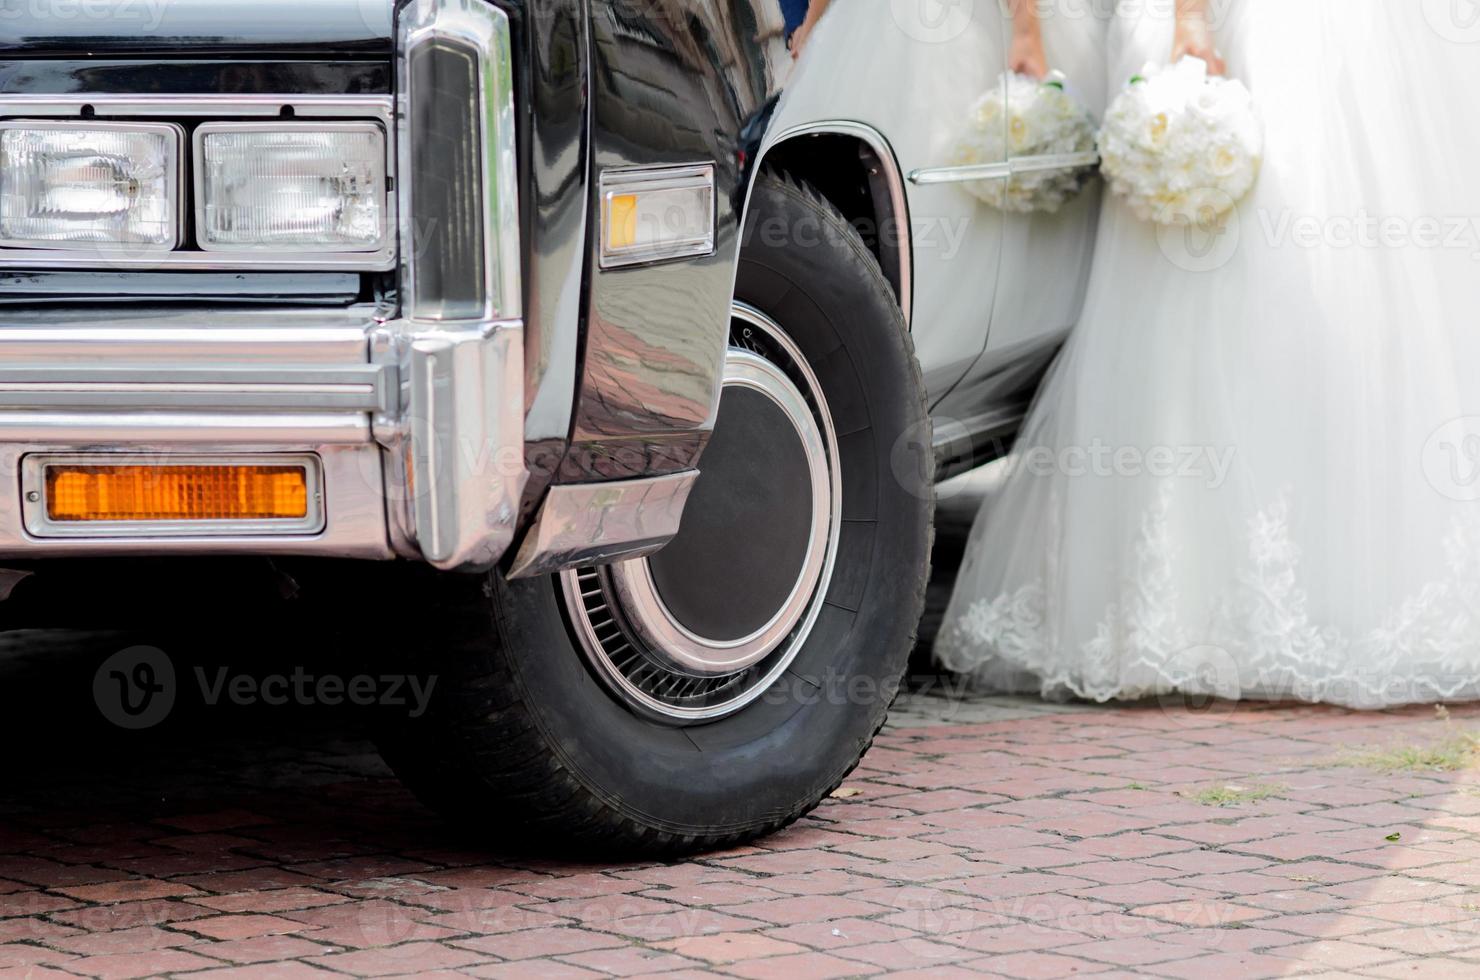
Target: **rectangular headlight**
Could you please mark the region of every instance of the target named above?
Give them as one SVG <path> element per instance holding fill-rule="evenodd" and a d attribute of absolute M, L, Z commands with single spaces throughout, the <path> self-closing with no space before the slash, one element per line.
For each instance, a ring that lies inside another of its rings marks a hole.
<path fill-rule="evenodd" d="M 91 249 L 118 247 L 169 250 L 179 245 L 183 130 L 174 124 L 152 123 L 129 124 L 94 122 L 0 121 L 0 247 Z"/>
<path fill-rule="evenodd" d="M 385 241 L 387 218 L 386 144 L 384 132 L 374 123 L 225 123 L 201 125 L 195 132 L 197 241 L 203 250 L 376 251 Z"/>

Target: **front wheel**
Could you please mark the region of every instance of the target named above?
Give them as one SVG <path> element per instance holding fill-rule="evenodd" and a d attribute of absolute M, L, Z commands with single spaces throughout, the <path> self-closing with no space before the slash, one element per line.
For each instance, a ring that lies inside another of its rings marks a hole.
<path fill-rule="evenodd" d="M 739 270 L 720 412 L 677 538 L 653 557 L 524 581 L 428 576 L 437 607 L 417 620 L 440 625 L 427 653 L 440 675 L 425 715 L 397 729 L 383 746 L 393 766 L 422 797 L 494 844 L 511 831 L 611 851 L 672 854 L 733 844 L 781 828 L 810 810 L 849 774 L 877 732 L 901 680 L 923 604 L 931 534 L 930 455 L 897 451 L 929 428 L 923 387 L 910 340 L 889 285 L 853 228 L 810 187 L 764 173 L 756 182 Z"/>

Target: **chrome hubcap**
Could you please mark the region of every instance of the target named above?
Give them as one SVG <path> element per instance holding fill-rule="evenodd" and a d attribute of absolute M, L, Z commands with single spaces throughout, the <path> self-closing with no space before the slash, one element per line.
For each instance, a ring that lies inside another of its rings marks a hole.
<path fill-rule="evenodd" d="M 753 309 L 735 304 L 719 417 L 678 537 L 659 555 L 610 565 L 562 572 L 562 588 L 579 643 L 601 678 L 622 699 L 643 712 L 676 721 L 710 720 L 737 711 L 757 698 L 792 661 L 812 628 L 831 578 L 839 530 L 841 493 L 836 436 L 820 385 L 796 346 L 774 321 Z"/>

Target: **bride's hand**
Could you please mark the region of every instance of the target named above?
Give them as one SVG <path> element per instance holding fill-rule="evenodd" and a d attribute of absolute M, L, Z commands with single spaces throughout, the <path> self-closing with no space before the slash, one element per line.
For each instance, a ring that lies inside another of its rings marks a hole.
<path fill-rule="evenodd" d="M 1036 79 L 1043 79 L 1048 73 L 1048 64 L 1040 33 L 1035 31 L 1028 34 L 1014 34 L 1008 61 L 1008 70 Z"/>
<path fill-rule="evenodd" d="M 1207 18 L 1205 3 L 1182 1 L 1178 6 L 1171 62 L 1175 63 L 1185 56 L 1193 56 L 1207 62 L 1209 74 L 1222 75 L 1226 73 L 1226 65 L 1216 46 L 1214 32 Z"/>
<path fill-rule="evenodd" d="M 1043 79 L 1048 73 L 1048 64 L 1042 40 L 1041 26 L 1037 15 L 1036 0 L 1011 0 L 1011 7 L 1013 26 L 1012 39 L 1007 66 L 1007 70 L 1036 79 Z"/>

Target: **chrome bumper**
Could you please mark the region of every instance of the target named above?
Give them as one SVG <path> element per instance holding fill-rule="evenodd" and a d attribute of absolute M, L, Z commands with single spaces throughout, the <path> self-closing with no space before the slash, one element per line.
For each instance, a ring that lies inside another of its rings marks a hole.
<path fill-rule="evenodd" d="M 124 312 L 103 320 L 95 313 L 47 310 L 0 314 L 0 472 L 10 477 L 0 502 L 0 556 L 13 557 L 185 552 L 319 554 L 380 559 L 394 554 L 385 528 L 382 449 L 374 440 L 373 419 L 398 397 L 397 365 L 371 362 L 369 337 L 383 326 L 373 306 L 342 310 L 313 309 L 199 315 L 161 310 Z M 324 528 L 318 533 L 192 537 L 138 533 L 108 537 L 50 537 L 28 530 L 21 502 L 41 488 L 22 485 L 26 457 L 56 453 L 125 454 L 150 457 L 210 454 L 313 453 L 322 463 Z"/>
<path fill-rule="evenodd" d="M 492 566 L 512 542 L 524 482 L 522 326 L 515 320 L 428 331 L 367 306 L 343 311 L 279 310 L 206 316 L 156 311 L 101 323 L 96 314 L 55 311 L 15 313 L 0 318 L 0 468 L 19 497 L 0 505 L 0 557 L 194 552 L 312 554 L 365 558 L 412 557 L 440 567 Z M 312 535 L 281 534 L 189 536 L 141 533 L 109 537 L 49 537 L 27 529 L 21 501 L 41 488 L 24 486 L 25 458 L 56 453 L 144 456 L 151 459 L 187 455 L 312 453 L 322 462 L 324 529 Z"/>

